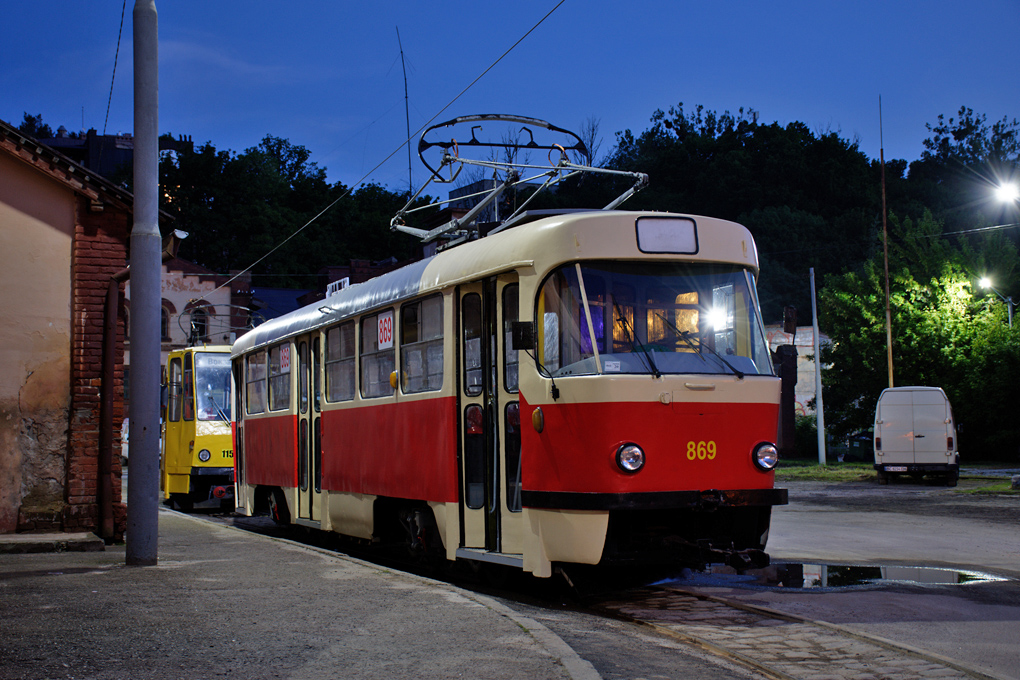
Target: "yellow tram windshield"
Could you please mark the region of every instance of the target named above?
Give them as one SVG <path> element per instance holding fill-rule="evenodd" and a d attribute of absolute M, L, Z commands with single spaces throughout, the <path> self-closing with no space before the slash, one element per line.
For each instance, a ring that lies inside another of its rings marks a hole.
<path fill-rule="evenodd" d="M 194 360 L 195 368 L 194 376 L 197 417 L 199 421 L 216 421 L 229 422 L 231 418 L 230 405 L 230 354 L 224 353 L 196 352 Z"/>

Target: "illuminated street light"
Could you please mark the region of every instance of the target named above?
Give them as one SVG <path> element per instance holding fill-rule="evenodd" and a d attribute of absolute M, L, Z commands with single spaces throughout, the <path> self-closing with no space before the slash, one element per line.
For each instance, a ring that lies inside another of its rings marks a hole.
<path fill-rule="evenodd" d="M 1004 203 L 1009 203 L 1016 202 L 1020 197 L 1020 187 L 1013 183 L 1004 183 L 996 188 L 995 193 L 998 200 Z"/>
<path fill-rule="evenodd" d="M 979 286 L 991 290 L 1001 299 L 1007 304 L 1008 316 L 1008 324 L 1011 329 L 1013 325 L 1013 312 L 1015 304 L 1012 297 L 1006 297 L 991 285 L 991 280 L 986 277 L 982 277 L 979 281 Z"/>

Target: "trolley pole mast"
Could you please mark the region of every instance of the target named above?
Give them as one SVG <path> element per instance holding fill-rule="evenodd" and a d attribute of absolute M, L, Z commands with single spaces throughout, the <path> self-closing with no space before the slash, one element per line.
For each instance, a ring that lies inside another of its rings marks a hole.
<path fill-rule="evenodd" d="M 154 0 L 136 0 L 133 11 L 134 109 L 134 182 L 133 225 L 130 238 L 130 272 L 132 303 L 130 319 L 131 357 L 130 386 L 131 390 L 130 421 L 131 463 L 129 469 L 126 546 L 126 564 L 138 566 L 149 566 L 157 564 L 160 421 L 159 416 L 160 355 L 161 241 L 158 222 L 158 18 Z"/>

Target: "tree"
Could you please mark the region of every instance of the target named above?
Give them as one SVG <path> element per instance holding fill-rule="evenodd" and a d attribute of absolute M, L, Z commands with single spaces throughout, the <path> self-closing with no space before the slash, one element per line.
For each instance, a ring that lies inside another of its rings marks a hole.
<path fill-rule="evenodd" d="M 975 295 L 973 265 L 990 249 L 1004 246 L 993 238 L 975 246 L 954 246 L 942 236 L 942 225 L 928 213 L 919 221 L 891 219 L 890 224 L 890 299 L 892 314 L 894 376 L 896 385 L 927 385 L 943 387 L 954 406 L 957 421 L 964 425 L 959 436 L 963 454 L 988 458 L 1015 455 L 1020 445 L 1020 429 L 1012 415 L 1013 405 L 1020 402 L 1020 381 L 1003 376 L 1003 370 L 1020 369 L 1020 337 L 1005 327 L 1001 306 L 992 305 L 987 298 Z M 881 254 L 867 260 L 862 271 L 828 276 L 820 295 L 821 320 L 832 341 L 822 352 L 824 395 L 827 425 L 838 439 L 871 426 L 879 393 L 887 386 L 884 277 Z M 1010 254 L 1015 263 L 1017 254 L 1015 247 Z"/>
<path fill-rule="evenodd" d="M 19 125 L 18 130 L 23 133 L 36 139 L 45 139 L 54 137 L 53 129 L 48 125 L 42 122 L 42 114 L 32 116 L 25 111 L 23 117 L 23 122 Z"/>
<path fill-rule="evenodd" d="M 324 170 L 309 162 L 310 154 L 305 148 L 278 137 L 266 136 L 259 145 L 237 155 L 227 151 L 219 151 L 209 142 L 190 152 L 163 155 L 160 166 L 164 210 L 177 217 L 174 226 L 190 233 L 182 244 L 180 255 L 217 272 L 226 273 L 252 267 L 253 281 L 262 286 L 305 288 L 314 285 L 319 270 L 329 265 L 344 264 L 353 258 L 380 260 L 392 257 L 405 260 L 417 247 L 411 238 L 389 231 L 389 221 L 407 198 L 372 184 L 351 192 L 341 184 L 329 185 Z"/>
<path fill-rule="evenodd" d="M 808 271 L 813 266 L 819 275 L 857 268 L 870 254 L 879 225 L 880 207 L 878 168 L 872 167 L 855 142 L 846 141 L 834 132 L 815 133 L 802 123 L 761 125 L 756 111 L 741 109 L 735 114 L 709 111 L 700 106 L 686 114 L 682 103 L 666 112 L 655 111 L 649 129 L 636 137 L 629 131 L 620 132 L 608 165 L 617 169 L 648 172 L 651 184 L 627 203 L 627 208 L 660 210 L 705 215 L 737 221 L 747 226 L 755 238 L 762 266 L 759 288 L 763 314 L 767 322 L 779 322 L 787 304 L 809 310 Z"/>
<path fill-rule="evenodd" d="M 956 117 L 945 118 L 941 113 L 935 125 L 926 125 L 931 136 L 924 141 L 925 150 L 920 159 L 910 164 L 909 181 L 914 198 L 925 206 L 952 231 L 974 228 L 994 224 L 1004 216 L 1004 207 L 992 197 L 992 189 L 1003 181 L 1017 179 L 1017 167 L 1020 160 L 1020 121 L 1004 118 L 989 125 L 985 114 L 975 114 L 970 108 L 961 107 Z"/>

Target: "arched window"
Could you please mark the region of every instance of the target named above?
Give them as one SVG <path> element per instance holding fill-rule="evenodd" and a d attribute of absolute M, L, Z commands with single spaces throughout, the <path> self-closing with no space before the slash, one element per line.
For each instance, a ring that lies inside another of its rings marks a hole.
<path fill-rule="evenodd" d="M 198 308 L 191 311 L 191 323 L 193 342 L 203 342 L 207 339 L 208 323 L 208 316 L 205 309 Z"/>
<path fill-rule="evenodd" d="M 170 340 L 170 310 L 164 306 L 161 309 L 161 339 L 165 341 Z"/>

